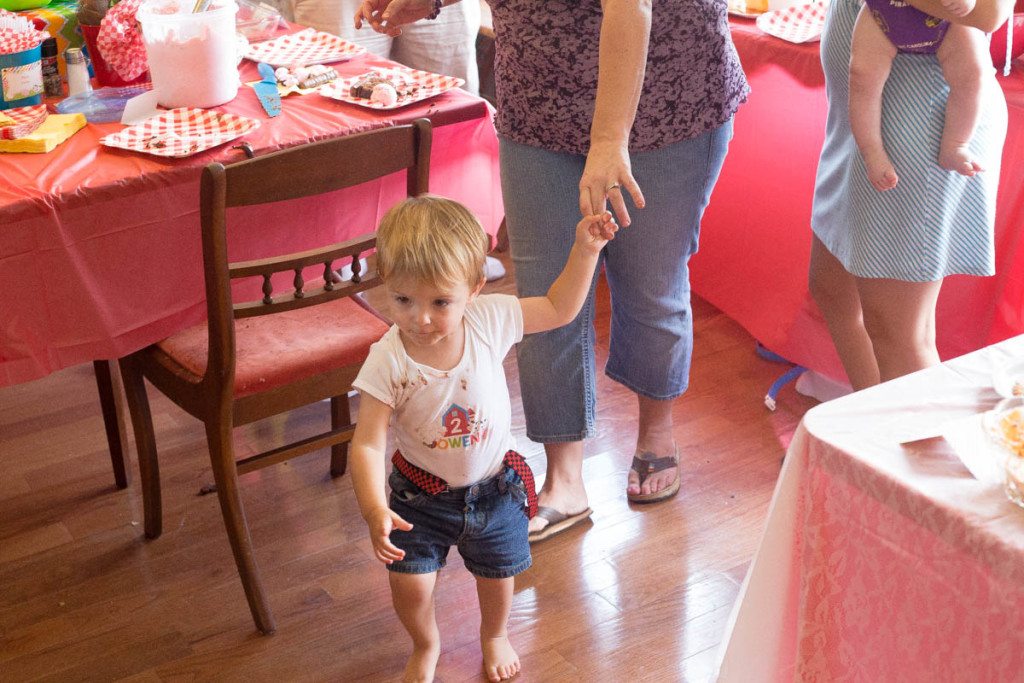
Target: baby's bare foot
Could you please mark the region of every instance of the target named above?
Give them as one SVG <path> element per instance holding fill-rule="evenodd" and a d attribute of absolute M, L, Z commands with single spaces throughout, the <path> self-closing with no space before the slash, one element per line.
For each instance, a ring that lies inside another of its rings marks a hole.
<path fill-rule="evenodd" d="M 513 678 L 520 672 L 520 661 L 507 636 L 508 635 L 490 638 L 481 638 L 484 671 L 489 681 L 496 683 Z"/>
<path fill-rule="evenodd" d="M 890 159 L 883 151 L 880 155 L 865 155 L 865 162 L 868 178 L 875 189 L 881 192 L 894 188 L 898 182 L 898 177 Z"/>
<path fill-rule="evenodd" d="M 965 176 L 972 176 L 984 170 L 977 162 L 969 152 L 967 145 L 950 145 L 952 146 L 940 148 L 939 163 L 942 168 L 959 173 Z"/>
<path fill-rule="evenodd" d="M 439 643 L 435 643 L 422 647 L 415 646 L 410 656 L 402 678 L 403 683 L 429 683 L 434 680 L 436 666 L 438 662 L 440 651 Z"/>

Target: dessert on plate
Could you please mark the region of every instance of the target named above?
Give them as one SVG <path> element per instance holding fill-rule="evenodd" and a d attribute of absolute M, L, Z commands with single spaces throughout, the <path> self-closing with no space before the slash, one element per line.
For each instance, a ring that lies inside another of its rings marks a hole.
<path fill-rule="evenodd" d="M 350 95 L 354 98 L 365 99 L 387 106 L 391 106 L 403 100 L 412 98 L 420 89 L 419 84 L 409 83 L 394 76 L 387 76 L 380 74 L 370 74 L 354 82 L 350 88 Z"/>

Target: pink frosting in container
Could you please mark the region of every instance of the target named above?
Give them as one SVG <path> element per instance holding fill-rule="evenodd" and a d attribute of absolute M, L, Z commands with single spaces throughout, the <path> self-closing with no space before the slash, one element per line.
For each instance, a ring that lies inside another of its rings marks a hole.
<path fill-rule="evenodd" d="M 213 0 L 205 11 L 192 12 L 196 0 L 144 0 L 137 15 L 142 29 L 152 83 L 160 104 L 169 108 L 186 107 L 209 108 L 229 102 L 236 96 L 240 82 L 237 68 L 238 60 L 235 23 L 237 6 L 233 0 Z"/>

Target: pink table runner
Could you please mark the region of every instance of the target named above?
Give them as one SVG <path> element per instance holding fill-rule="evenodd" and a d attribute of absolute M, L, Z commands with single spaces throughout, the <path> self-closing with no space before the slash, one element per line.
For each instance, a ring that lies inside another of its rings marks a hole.
<path fill-rule="evenodd" d="M 90 360 L 115 359 L 201 320 L 205 312 L 199 235 L 198 194 L 201 167 L 213 161 L 228 162 L 242 157 L 231 145 L 247 140 L 258 154 L 303 143 L 429 117 L 435 124 L 431 168 L 431 191 L 460 200 L 472 209 L 492 235 L 503 217 L 497 162 L 497 144 L 490 107 L 481 99 L 457 89 L 425 102 L 383 114 L 314 95 L 286 97 L 281 117 L 267 119 L 250 87 L 242 87 L 236 100 L 217 109 L 261 120 L 261 127 L 241 139 L 185 159 L 167 159 L 105 147 L 98 142 L 103 135 L 123 129 L 120 124 L 91 124 L 48 155 L 0 155 L 0 346 L 0 387 L 39 378 L 53 371 Z M 326 232 L 339 241 L 374 228 L 383 212 L 405 194 L 404 174 L 336 193 L 332 202 L 293 202 L 287 207 L 252 210 L 249 232 L 234 236 L 235 257 L 262 257 L 260 250 L 280 246 L 300 250 Z M 261 244 L 260 222 L 285 221 L 297 226 L 289 245 Z M 335 66 L 343 76 L 359 74 L 371 67 L 394 65 L 371 55 Z M 242 64 L 242 81 L 258 80 L 254 63 Z"/>
<path fill-rule="evenodd" d="M 723 644 L 719 681 L 864 680 L 1018 680 L 1024 667 L 1024 511 L 1008 502 L 999 486 L 975 481 L 943 440 L 900 446 L 902 440 L 942 430 L 944 423 L 990 409 L 1000 398 L 991 386 L 992 368 L 1011 358 L 1024 358 L 1023 335 L 931 369 L 821 405 L 807 413 L 789 449 L 769 511 L 766 530 L 745 581 Z"/>

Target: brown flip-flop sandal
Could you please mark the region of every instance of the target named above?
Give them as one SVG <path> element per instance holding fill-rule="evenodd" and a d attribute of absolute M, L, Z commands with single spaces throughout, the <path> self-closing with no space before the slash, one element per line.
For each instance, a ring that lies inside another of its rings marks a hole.
<path fill-rule="evenodd" d="M 680 488 L 680 478 L 678 468 L 679 455 L 677 446 L 675 454 L 670 456 L 656 457 L 650 452 L 641 453 L 634 456 L 630 469 L 638 473 L 640 487 L 650 475 L 675 466 L 677 471 L 674 481 L 666 487 L 656 492 L 632 494 L 627 492 L 627 499 L 634 503 L 651 503 L 665 500 L 677 494 Z"/>
<path fill-rule="evenodd" d="M 548 524 L 541 529 L 530 533 L 528 537 L 529 544 L 545 540 L 568 529 L 590 517 L 593 511 L 589 507 L 580 512 L 569 514 L 550 507 L 539 506 L 536 516 L 546 520 Z"/>

